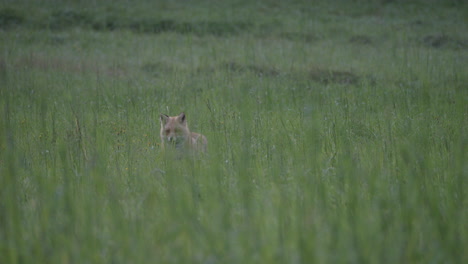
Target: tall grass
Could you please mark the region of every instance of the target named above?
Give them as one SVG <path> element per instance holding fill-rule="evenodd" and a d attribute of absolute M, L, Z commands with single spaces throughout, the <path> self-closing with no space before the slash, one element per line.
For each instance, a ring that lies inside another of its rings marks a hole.
<path fill-rule="evenodd" d="M 438 8 L 415 3 L 369 3 L 342 7 L 336 3 L 256 3 L 192 4 L 176 1 L 160 4 L 152 11 L 150 2 L 121 2 L 114 8 L 99 2 L 69 5 L 51 1 L 42 5 L 24 1 L 1 4 L 0 23 L 0 263 L 429 263 L 463 263 L 467 261 L 467 145 L 467 25 L 459 22 L 467 5 L 455 1 L 449 5 L 434 1 Z M 161 151 L 159 137 L 159 113 L 174 114 L 186 112 L 190 129 L 205 134 L 209 141 L 207 156 L 179 159 Z M 96 27 L 94 23 L 103 17 L 114 20 L 115 28 Z M 146 30 L 165 22 L 164 30 Z M 53 19 L 66 19 L 53 27 Z"/>

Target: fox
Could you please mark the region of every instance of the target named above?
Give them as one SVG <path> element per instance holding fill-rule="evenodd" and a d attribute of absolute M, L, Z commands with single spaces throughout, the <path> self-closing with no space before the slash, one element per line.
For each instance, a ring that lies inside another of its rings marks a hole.
<path fill-rule="evenodd" d="M 160 119 L 161 127 L 160 134 L 162 146 L 163 150 L 168 147 L 173 147 L 177 150 L 183 152 L 200 152 L 205 153 L 206 151 L 208 141 L 204 135 L 190 131 L 187 123 L 186 116 L 184 111 L 177 116 L 169 116 L 165 114 L 160 114 Z"/>

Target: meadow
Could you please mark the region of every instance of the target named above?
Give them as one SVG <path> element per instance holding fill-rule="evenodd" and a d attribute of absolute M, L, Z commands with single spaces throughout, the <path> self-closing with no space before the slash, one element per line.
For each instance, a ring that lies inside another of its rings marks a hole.
<path fill-rule="evenodd" d="M 0 1 L 0 263 L 412 263 L 468 263 L 468 160 L 468 5 L 462 1 L 361 1 L 239 1 L 148 1 L 40 1 Z M 209 141 L 207 155 L 178 159 L 160 149 L 159 114 L 176 115 L 185 111 L 190 129 L 205 134 Z"/>

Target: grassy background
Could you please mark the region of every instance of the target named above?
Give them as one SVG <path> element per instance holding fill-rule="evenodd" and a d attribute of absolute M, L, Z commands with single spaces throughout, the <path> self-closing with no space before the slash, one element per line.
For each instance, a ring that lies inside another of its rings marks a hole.
<path fill-rule="evenodd" d="M 468 8 L 462 1 L 233 1 L 22 1 L 0 2 L 0 263 L 464 263 L 468 261 L 467 134 L 468 69 Z M 175 115 L 185 110 L 191 130 L 205 134 L 209 141 L 208 153 L 204 158 L 175 160 L 160 151 L 158 114 Z"/>

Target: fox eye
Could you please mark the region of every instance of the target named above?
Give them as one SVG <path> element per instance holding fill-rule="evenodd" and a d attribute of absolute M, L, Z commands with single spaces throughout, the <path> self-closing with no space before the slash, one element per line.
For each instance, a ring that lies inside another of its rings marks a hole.
<path fill-rule="evenodd" d="M 170 132 L 170 129 L 166 129 L 165 132 L 167 134 L 171 133 Z"/>

